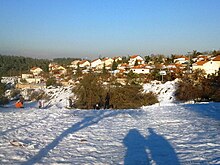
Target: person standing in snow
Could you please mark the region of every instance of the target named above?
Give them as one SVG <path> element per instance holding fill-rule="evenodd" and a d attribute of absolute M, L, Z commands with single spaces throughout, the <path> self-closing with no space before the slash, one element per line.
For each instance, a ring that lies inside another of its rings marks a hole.
<path fill-rule="evenodd" d="M 73 99 L 69 98 L 69 108 L 72 108 L 73 106 L 72 100 Z"/>
<path fill-rule="evenodd" d="M 24 100 L 24 98 L 21 94 L 19 99 L 23 106 Z"/>
<path fill-rule="evenodd" d="M 38 102 L 39 108 L 44 108 L 44 100 L 39 100 Z"/>
<path fill-rule="evenodd" d="M 105 108 L 109 109 L 110 101 L 110 96 L 108 92 L 105 98 L 105 104 L 104 109 L 107 109 Z"/>
<path fill-rule="evenodd" d="M 39 108 L 42 108 L 42 101 L 40 99 L 38 102 Z"/>

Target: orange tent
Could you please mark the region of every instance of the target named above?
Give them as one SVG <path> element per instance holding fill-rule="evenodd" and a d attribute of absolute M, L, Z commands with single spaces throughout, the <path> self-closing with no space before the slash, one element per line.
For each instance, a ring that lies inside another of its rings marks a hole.
<path fill-rule="evenodd" d="M 23 108 L 23 104 L 19 101 L 15 103 L 15 107 L 18 108 Z"/>

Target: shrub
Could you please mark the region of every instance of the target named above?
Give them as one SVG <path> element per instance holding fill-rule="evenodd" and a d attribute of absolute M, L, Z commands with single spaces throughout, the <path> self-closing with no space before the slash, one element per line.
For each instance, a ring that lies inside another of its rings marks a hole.
<path fill-rule="evenodd" d="M 214 76 L 209 78 L 201 77 L 198 78 L 198 76 L 196 77 L 194 76 L 190 78 L 185 77 L 178 83 L 176 91 L 176 96 L 177 100 L 184 101 L 194 100 L 195 101 L 219 101 L 220 85 L 220 79 L 218 76 Z"/>
<path fill-rule="evenodd" d="M 198 98 L 198 92 L 192 81 L 186 80 L 187 81 L 182 81 L 178 82 L 177 87 L 177 89 L 175 95 L 177 100 L 183 101 L 196 100 L 194 99 Z"/>
<path fill-rule="evenodd" d="M 47 99 L 45 100 L 49 99 L 49 96 L 46 94 L 45 93 L 43 90 L 39 90 L 35 91 L 32 91 L 30 97 L 31 100 L 34 100 Z"/>
<path fill-rule="evenodd" d="M 144 93 L 142 92 L 142 88 L 140 85 L 136 85 L 132 84 L 134 85 L 129 85 L 119 86 L 113 87 L 110 92 L 111 97 L 110 102 L 110 104 L 113 104 L 114 108 L 122 109 L 135 108 L 139 108 L 144 105 L 150 105 L 158 102 L 157 97 L 152 93 Z"/>
<path fill-rule="evenodd" d="M 5 84 L 4 84 L 0 82 L 0 96 L 4 94 L 5 90 Z"/>
<path fill-rule="evenodd" d="M 20 94 L 20 90 L 16 89 L 15 89 L 11 91 L 10 97 L 14 98 L 15 97 L 19 95 Z"/>
<path fill-rule="evenodd" d="M 82 80 L 81 79 L 79 83 L 73 90 L 77 98 L 75 103 L 76 105 L 76 107 L 84 109 L 89 109 L 93 108 L 93 105 L 99 102 L 100 98 L 104 98 L 105 89 L 104 88 L 98 77 L 94 73 L 90 73 L 86 75 L 85 75 Z"/>
<path fill-rule="evenodd" d="M 1 96 L 0 97 L 0 105 L 4 105 L 9 103 L 9 99 L 7 97 Z"/>
<path fill-rule="evenodd" d="M 99 102 L 104 103 L 104 99 L 107 93 L 107 91 L 110 95 L 110 105 L 113 105 L 114 108 L 121 109 L 135 108 L 139 108 L 144 105 L 150 105 L 155 103 L 158 102 L 157 97 L 152 93 L 143 93 L 143 89 L 142 86 L 133 84 L 129 85 L 129 84 L 125 85 L 117 84 L 111 85 L 111 89 L 109 85 L 103 86 L 98 76 L 92 73 L 89 74 L 85 75 L 78 85 L 73 89 L 73 91 L 76 96 L 76 100 L 75 104 L 77 108 L 88 109 L 89 109 L 93 108 L 94 104 L 101 103 Z"/>
<path fill-rule="evenodd" d="M 47 79 L 46 84 L 47 88 L 49 86 L 57 86 L 61 84 L 58 84 L 55 77 L 50 77 L 52 78 Z"/>

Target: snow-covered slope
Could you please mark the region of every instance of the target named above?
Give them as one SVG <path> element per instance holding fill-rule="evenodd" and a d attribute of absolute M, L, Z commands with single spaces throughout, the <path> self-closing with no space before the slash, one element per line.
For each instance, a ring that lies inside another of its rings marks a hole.
<path fill-rule="evenodd" d="M 64 108 L 51 107 L 47 109 L 28 108 L 22 109 L 4 108 L 0 108 L 0 164 L 8 165 L 11 164 L 70 164 L 96 164 L 100 165 L 113 164 L 166 164 L 220 164 L 220 138 L 219 134 L 220 126 L 220 104 L 214 103 L 209 104 L 165 106 L 155 107 L 145 107 L 145 109 L 127 110 L 68 110 Z"/>
<path fill-rule="evenodd" d="M 68 105 L 68 101 L 69 97 L 73 97 L 72 87 L 70 86 L 68 87 L 59 87 L 55 88 L 53 87 L 47 88 L 45 89 L 45 93 L 50 96 L 50 100 L 46 103 L 44 103 L 50 107 L 53 106 L 60 108 L 69 106 Z"/>
<path fill-rule="evenodd" d="M 159 105 L 164 105 L 162 106 L 169 105 L 173 105 L 175 102 L 175 96 L 174 96 L 176 88 L 176 82 L 178 81 L 177 79 L 174 81 L 167 81 L 166 83 L 162 83 L 159 81 L 153 81 L 150 83 L 144 84 L 143 87 L 145 92 L 151 92 L 155 93 L 158 97 L 159 103 Z"/>

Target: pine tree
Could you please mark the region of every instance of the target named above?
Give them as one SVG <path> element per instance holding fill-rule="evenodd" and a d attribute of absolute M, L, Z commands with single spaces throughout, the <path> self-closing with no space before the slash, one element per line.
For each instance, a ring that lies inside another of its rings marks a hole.
<path fill-rule="evenodd" d="M 118 64 L 115 60 L 114 60 L 112 64 L 112 71 L 117 70 Z"/>
<path fill-rule="evenodd" d="M 136 59 L 134 66 L 137 66 L 138 64 L 138 60 Z"/>

